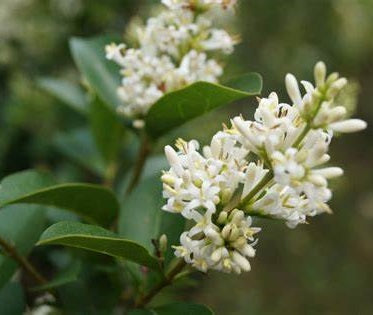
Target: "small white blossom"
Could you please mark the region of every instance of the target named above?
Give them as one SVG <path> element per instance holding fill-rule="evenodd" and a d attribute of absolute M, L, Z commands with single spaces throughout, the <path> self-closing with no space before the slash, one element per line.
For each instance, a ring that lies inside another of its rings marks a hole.
<path fill-rule="evenodd" d="M 260 99 L 258 107 L 255 113 L 255 121 L 244 120 L 241 116 L 235 117 L 232 121 L 232 123 L 237 132 L 240 136 L 239 141 L 251 151 L 259 155 L 265 154 L 270 155 L 273 151 L 285 149 L 291 146 L 300 133 L 305 124 L 300 118 L 297 109 L 287 104 L 281 103 L 278 102 L 278 97 L 276 93 L 271 93 L 268 98 L 264 98 Z"/>
<path fill-rule="evenodd" d="M 261 230 L 250 226 L 252 223 L 251 217 L 245 215 L 243 211 L 235 209 L 229 213 L 224 211 L 220 213 L 219 217 L 216 224 L 211 223 L 198 235 L 191 233 L 192 230 L 182 234 L 180 238 L 181 246 L 174 246 L 176 256 L 184 258 L 187 263 L 191 264 L 199 270 L 205 272 L 210 269 L 222 271 L 227 273 L 234 272 L 238 274 L 242 272 L 252 270 L 248 259 L 255 256 L 254 241 L 254 235 Z"/>
<path fill-rule="evenodd" d="M 198 223 L 201 219 L 201 214 L 196 210 L 200 207 L 204 207 L 206 218 L 211 218 L 211 215 L 216 212 L 216 205 L 225 203 L 230 200 L 240 183 L 244 183 L 244 176 L 247 163 L 244 158 L 249 152 L 241 147 L 235 147 L 236 140 L 229 135 L 223 132 L 219 132 L 211 141 L 211 145 L 205 147 L 202 154 L 198 152 L 199 146 L 197 141 L 186 142 L 180 139 L 177 145 L 180 151 L 176 152 L 171 146 L 166 146 L 165 150 L 166 156 L 171 166 L 170 170 L 164 173 L 162 177 L 164 192 L 164 197 L 168 199 L 166 204 L 162 209 L 173 212 L 181 212 L 186 218 L 195 220 Z"/>
<path fill-rule="evenodd" d="M 237 0 L 162 0 L 162 3 L 170 9 L 173 10 L 187 9 L 192 10 L 207 10 L 212 6 L 219 6 L 223 8 L 224 9 L 229 9 L 235 6 Z"/>

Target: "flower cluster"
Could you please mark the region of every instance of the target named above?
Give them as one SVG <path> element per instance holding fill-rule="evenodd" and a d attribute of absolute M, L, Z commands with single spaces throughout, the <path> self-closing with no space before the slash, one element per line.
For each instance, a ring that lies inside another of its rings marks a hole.
<path fill-rule="evenodd" d="M 268 98 L 260 99 L 254 117 L 254 122 L 239 116 L 232 119 L 232 127 L 218 132 L 212 139 L 211 144 L 200 151 L 198 142 L 194 140 L 187 142 L 178 139 L 176 146 L 178 151 L 167 145 L 165 149 L 166 155 L 171 167 L 162 177 L 164 192 L 167 203 L 162 210 L 181 214 L 193 223 L 191 229 L 182 234 L 180 240 L 181 245 L 176 247 L 175 254 L 202 271 L 210 269 L 239 273 L 250 270 L 249 258 L 255 256 L 254 243 L 254 235 L 261 229 L 251 227 L 252 216 L 261 216 L 285 221 L 290 228 L 306 222 L 307 217 L 331 211 L 327 203 L 332 195 L 328 185 L 328 180 L 343 174 L 343 170 L 338 167 L 322 166 L 329 161 L 328 149 L 334 132 L 352 132 L 364 129 L 367 125 L 364 121 L 357 119 L 345 119 L 345 108 L 335 102 L 338 93 L 348 81 L 334 73 L 326 77 L 326 66 L 320 61 L 315 67 L 315 86 L 309 82 L 301 81 L 306 91 L 302 97 L 297 81 L 293 75 L 287 74 L 285 82 L 292 104 L 280 103 L 276 93 L 271 93 Z M 251 156 L 257 157 L 249 162 Z"/>
<path fill-rule="evenodd" d="M 122 82 L 117 92 L 123 103 L 120 111 L 131 118 L 140 118 L 144 117 L 152 105 L 164 94 L 197 81 L 217 82 L 218 78 L 223 72 L 222 66 L 215 60 L 208 56 L 209 51 L 220 52 L 226 54 L 232 53 L 235 39 L 222 29 L 213 28 L 211 21 L 203 14 L 218 3 L 223 8 L 231 7 L 234 1 L 210 1 L 206 0 L 192 1 L 167 0 L 162 2 L 167 8 L 157 16 L 149 18 L 144 26 L 136 26 L 136 40 L 139 46 L 138 48 L 128 48 L 123 44 L 111 44 L 106 47 L 106 57 L 121 66 Z"/>
<path fill-rule="evenodd" d="M 232 8 L 236 4 L 237 0 L 162 0 L 162 3 L 168 7 L 173 10 L 186 9 L 190 9 L 199 11 L 203 11 L 208 10 L 213 6 L 219 6 L 223 8 L 224 9 L 228 9 Z"/>

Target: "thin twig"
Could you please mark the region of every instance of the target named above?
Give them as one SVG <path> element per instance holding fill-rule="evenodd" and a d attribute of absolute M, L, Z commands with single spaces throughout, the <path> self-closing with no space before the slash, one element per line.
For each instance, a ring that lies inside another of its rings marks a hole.
<path fill-rule="evenodd" d="M 151 144 L 145 132 L 144 132 L 142 136 L 141 144 L 135 165 L 131 180 L 126 191 L 126 195 L 127 195 L 132 192 L 133 189 L 135 188 L 139 181 L 147 158 L 151 152 Z"/>
<path fill-rule="evenodd" d="M 2 238 L 0 236 L 0 246 L 3 248 L 4 252 L 17 262 L 31 277 L 35 279 L 36 282 L 40 285 L 44 285 L 48 283 L 48 282 L 36 269 L 27 259 L 20 254 L 18 252 L 15 247 L 8 242 Z"/>
<path fill-rule="evenodd" d="M 159 283 L 152 288 L 150 290 L 147 294 L 139 298 L 135 305 L 136 308 L 141 308 L 147 305 L 161 290 L 167 286 L 171 285 L 174 279 L 183 269 L 186 265 L 185 261 L 181 258 L 176 265 L 171 269 Z"/>

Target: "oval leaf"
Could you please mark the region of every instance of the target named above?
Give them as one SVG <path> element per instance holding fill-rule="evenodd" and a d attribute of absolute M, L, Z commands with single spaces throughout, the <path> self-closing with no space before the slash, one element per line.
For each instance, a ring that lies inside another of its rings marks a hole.
<path fill-rule="evenodd" d="M 121 207 L 119 220 L 118 224 L 119 234 L 124 237 L 133 239 L 150 250 L 154 248 L 151 242 L 152 239 L 158 239 L 163 234 L 167 235 L 169 245 L 178 245 L 180 235 L 184 230 L 185 222 L 182 216 L 160 210 L 164 203 L 162 197 L 162 184 L 160 180 L 161 171 L 159 169 L 158 174 L 144 179 L 128 197 L 124 201 Z M 173 257 L 173 250 L 167 253 L 167 260 Z"/>
<path fill-rule="evenodd" d="M 132 241 L 120 237 L 109 231 L 97 226 L 89 225 L 76 222 L 60 222 L 49 227 L 42 235 L 37 245 L 52 245 L 50 244 L 62 245 L 84 249 L 103 254 L 132 261 L 141 265 L 154 269 L 158 269 L 159 267 L 157 259 L 153 256 L 142 246 Z"/>
<path fill-rule="evenodd" d="M 82 128 L 80 129 L 74 130 L 64 133 L 59 133 L 54 139 L 54 143 L 53 143 L 57 150 L 81 166 L 99 176 L 104 177 L 106 167 L 105 163 L 97 149 L 96 145 L 91 132 L 88 129 Z"/>
<path fill-rule="evenodd" d="M 70 39 L 70 49 L 76 64 L 83 75 L 93 89 L 105 103 L 114 109 L 122 103 L 117 96 L 117 89 L 120 84 L 120 76 L 118 66 L 117 68 L 113 62 L 111 62 L 105 58 L 105 45 L 109 44 L 113 41 L 112 37 L 104 36 L 90 39 L 74 38 Z"/>
<path fill-rule="evenodd" d="M 252 95 L 256 95 L 261 93 L 262 87 L 263 81 L 262 83 L 262 78 L 260 74 L 254 72 L 250 72 L 236 77 L 232 79 L 225 83 L 225 85 L 231 88 L 246 92 L 251 94 Z"/>
<path fill-rule="evenodd" d="M 51 179 L 46 180 L 47 176 L 45 174 L 34 171 L 25 171 L 7 177 L 1 182 L 0 195 L 0 207 L 10 204 L 23 203 L 39 204 L 57 207 L 71 211 L 81 216 L 89 221 L 107 225 L 113 221 L 119 209 L 119 205 L 113 193 L 108 189 L 98 185 L 75 183 L 67 184 L 51 185 Z"/>
<path fill-rule="evenodd" d="M 94 137 L 97 148 L 100 152 L 103 159 L 108 163 L 115 161 L 120 148 L 122 137 L 124 133 L 124 128 L 119 119 L 117 115 L 106 106 L 99 98 L 95 97 L 90 105 L 90 121 L 92 133 Z"/>
<path fill-rule="evenodd" d="M 248 91 L 238 90 L 228 87 L 216 84 L 205 82 L 197 82 L 179 90 L 166 94 L 155 103 L 148 112 L 146 119 L 146 127 L 150 136 L 156 138 L 161 136 L 174 128 L 178 127 L 188 121 L 204 114 L 216 108 L 247 97 L 251 95 L 260 94 L 261 80 L 259 75 L 253 74 L 250 78 L 250 84 L 247 84 Z M 244 78 L 238 86 L 243 87 Z"/>
<path fill-rule="evenodd" d="M 60 100 L 67 105 L 68 105 L 73 109 L 82 114 L 87 114 L 87 104 L 85 92 L 77 86 L 73 84 L 66 80 L 45 77 L 38 79 L 37 84 L 43 89 Z"/>

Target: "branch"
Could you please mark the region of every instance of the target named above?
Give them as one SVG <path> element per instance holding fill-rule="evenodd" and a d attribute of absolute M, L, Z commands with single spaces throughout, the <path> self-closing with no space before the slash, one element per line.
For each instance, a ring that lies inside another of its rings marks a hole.
<path fill-rule="evenodd" d="M 48 282 L 36 269 L 27 259 L 18 253 L 17 249 L 5 240 L 4 239 L 0 237 L 0 245 L 3 249 L 6 254 L 8 255 L 19 264 L 21 268 L 22 268 L 33 278 L 34 278 L 37 283 L 41 285 L 45 285 Z"/>
<path fill-rule="evenodd" d="M 150 290 L 147 294 L 139 298 L 135 305 L 135 308 L 141 308 L 148 304 L 161 290 L 167 286 L 171 285 L 174 279 L 183 269 L 186 265 L 184 259 L 180 259 L 176 265 L 172 268 L 158 284 L 152 288 Z"/>
<path fill-rule="evenodd" d="M 127 195 L 132 192 L 133 189 L 135 188 L 139 181 L 147 158 L 151 152 L 151 144 L 145 132 L 144 132 L 142 136 L 142 139 L 139 151 L 136 162 L 134 167 L 134 171 L 131 178 L 130 182 L 126 191 L 126 195 Z"/>

